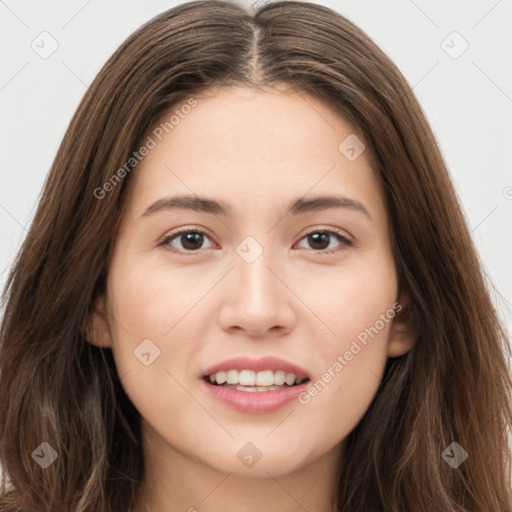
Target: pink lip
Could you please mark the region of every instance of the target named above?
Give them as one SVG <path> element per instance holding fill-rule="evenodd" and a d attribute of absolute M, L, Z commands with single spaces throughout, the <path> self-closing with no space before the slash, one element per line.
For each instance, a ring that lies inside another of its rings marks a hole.
<path fill-rule="evenodd" d="M 224 405 L 241 412 L 248 413 L 268 413 L 276 410 L 295 399 L 305 388 L 309 382 L 309 375 L 303 368 L 273 356 L 267 356 L 257 359 L 240 356 L 225 361 L 210 367 L 203 372 L 201 379 L 206 390 L 211 396 Z M 295 374 L 296 378 L 308 378 L 303 383 L 285 388 L 261 392 L 257 391 L 251 392 L 241 391 L 211 384 L 208 377 L 220 371 L 227 371 L 233 369 L 241 370 L 245 369 L 257 372 L 267 370 L 276 371 L 280 370 Z"/>
<path fill-rule="evenodd" d="M 202 377 L 207 377 L 216 373 L 219 371 L 226 371 L 234 369 L 242 370 L 245 369 L 257 372 L 258 371 L 270 370 L 275 371 L 282 370 L 288 373 L 294 373 L 297 378 L 309 378 L 308 374 L 303 368 L 276 357 L 272 356 L 267 356 L 257 359 L 253 359 L 246 357 L 240 356 L 222 362 L 210 367 L 203 372 Z"/>
<path fill-rule="evenodd" d="M 224 405 L 240 412 L 258 414 L 265 413 L 269 413 L 276 410 L 297 398 L 297 397 L 309 384 L 309 380 L 297 385 L 286 388 L 276 390 L 259 392 L 249 392 L 213 385 L 203 378 L 202 384 L 212 397 Z"/>

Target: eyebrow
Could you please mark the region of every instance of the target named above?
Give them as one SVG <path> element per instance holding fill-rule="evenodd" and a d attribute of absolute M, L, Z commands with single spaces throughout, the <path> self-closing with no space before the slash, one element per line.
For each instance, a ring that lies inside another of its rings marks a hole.
<path fill-rule="evenodd" d="M 209 198 L 189 195 L 180 195 L 182 196 L 163 197 L 147 207 L 141 217 L 148 216 L 156 212 L 179 209 L 189 210 L 232 218 L 232 206 L 222 201 L 217 201 Z M 343 208 L 359 212 L 367 216 L 370 221 L 373 221 L 371 215 L 361 202 L 341 195 L 331 195 L 327 196 L 320 196 L 310 199 L 299 198 L 291 202 L 286 210 L 286 214 L 296 215 L 316 211 L 335 208 Z"/>

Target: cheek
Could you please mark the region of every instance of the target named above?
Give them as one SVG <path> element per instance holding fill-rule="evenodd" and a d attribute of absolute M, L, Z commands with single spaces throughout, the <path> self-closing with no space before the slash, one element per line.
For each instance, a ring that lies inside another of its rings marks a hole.
<path fill-rule="evenodd" d="M 144 257 L 132 253 L 119 258 L 113 262 L 109 284 L 110 308 L 117 321 L 121 338 L 125 338 L 129 334 L 133 342 L 147 338 L 153 338 L 164 343 L 185 325 L 192 325 L 191 318 L 193 318 L 199 301 L 212 286 L 215 280 L 202 279 L 198 277 L 200 271 L 185 267 L 172 268 L 157 258 Z"/>
<path fill-rule="evenodd" d="M 194 316 L 194 310 L 190 311 L 192 306 L 198 299 L 198 284 L 194 286 L 186 286 L 174 279 L 170 284 L 163 267 L 140 262 L 133 256 L 114 260 L 109 280 L 109 310 L 111 314 L 112 347 L 119 376 L 127 378 L 123 382 L 127 392 L 136 406 L 146 407 L 146 401 L 142 404 L 138 404 L 137 396 L 153 397 L 150 402 L 155 405 L 158 398 L 156 390 L 175 392 L 180 388 L 172 376 L 182 383 L 186 367 L 178 362 L 190 360 L 195 349 L 191 341 L 191 335 L 184 335 Z"/>
<path fill-rule="evenodd" d="M 387 322 L 379 318 L 380 313 L 387 309 L 375 308 L 372 313 L 367 309 L 357 314 L 340 317 L 336 325 L 337 333 L 335 338 L 326 338 L 324 343 L 319 344 L 315 357 L 315 373 L 308 387 L 299 395 L 298 400 L 318 432 L 325 431 L 325 425 L 330 425 L 334 437 L 344 438 L 358 423 L 369 407 L 379 387 L 384 371 L 387 358 L 387 346 L 391 323 L 391 316 Z"/>
<path fill-rule="evenodd" d="M 196 405 L 186 390 L 188 362 L 192 360 L 197 349 L 193 342 L 193 337 L 188 328 L 194 323 L 194 311 L 192 307 L 198 300 L 201 284 L 185 286 L 174 279 L 171 286 L 165 276 L 164 268 L 133 264 L 127 265 L 118 265 L 111 275 L 109 296 L 116 299 L 109 301 L 113 318 L 111 323 L 113 340 L 113 350 L 116 367 L 126 393 L 141 416 L 164 431 L 172 426 L 177 428 L 180 424 L 179 416 L 162 413 L 171 410 L 188 411 Z M 195 414 L 201 414 L 199 409 Z"/>
<path fill-rule="evenodd" d="M 397 300 L 397 280 L 392 256 L 382 251 L 373 250 L 360 254 L 356 254 L 344 264 L 332 269 L 328 274 L 318 275 L 305 280 L 298 292 L 310 306 L 312 311 L 321 321 L 320 329 L 316 329 L 316 344 L 314 352 L 328 355 L 330 360 L 336 352 L 348 350 L 352 341 L 359 336 L 364 339 L 366 330 L 377 324 L 379 333 L 375 340 L 386 339 L 389 332 L 390 322 L 381 323 L 381 319 Z"/>
<path fill-rule="evenodd" d="M 327 415 L 332 425 L 339 425 L 347 435 L 367 410 L 380 384 L 387 359 L 387 348 L 393 319 L 397 288 L 396 276 L 392 259 L 376 252 L 366 259 L 337 270 L 336 275 L 326 283 L 321 298 L 315 302 L 319 317 L 326 320 L 325 325 L 316 335 L 314 354 L 316 374 L 310 385 L 299 399 L 300 403 L 315 414 Z"/>

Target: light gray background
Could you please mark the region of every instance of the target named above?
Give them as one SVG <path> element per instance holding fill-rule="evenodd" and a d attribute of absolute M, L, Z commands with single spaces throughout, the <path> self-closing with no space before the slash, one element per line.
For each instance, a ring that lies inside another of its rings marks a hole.
<path fill-rule="evenodd" d="M 327 0 L 315 2 L 335 9 L 363 28 L 397 64 L 413 88 L 423 107 L 437 137 L 453 178 L 476 244 L 490 279 L 497 289 L 496 305 L 510 332 L 511 328 L 512 274 L 509 267 L 512 259 L 512 41 L 512 0 L 451 1 L 433 0 L 396 0 L 384 2 L 377 0 Z M 0 286 L 4 285 L 8 271 L 32 218 L 43 183 L 69 121 L 88 85 L 104 63 L 125 38 L 142 24 L 157 14 L 182 2 L 157 0 L 144 1 L 126 0 L 27 1 L 0 0 L 0 159 Z M 47 58 L 42 58 L 31 46 L 50 48 L 50 36 L 40 36 L 44 30 L 59 44 L 57 50 Z M 470 46 L 458 57 L 465 44 Z"/>

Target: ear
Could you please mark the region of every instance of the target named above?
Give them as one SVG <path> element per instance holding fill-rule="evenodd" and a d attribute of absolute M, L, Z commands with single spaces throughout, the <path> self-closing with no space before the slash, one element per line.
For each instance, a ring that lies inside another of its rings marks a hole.
<path fill-rule="evenodd" d="M 88 337 L 87 335 L 88 342 L 99 347 L 112 347 L 112 337 L 108 320 L 106 305 L 106 300 L 104 294 L 95 300 L 93 308 L 90 314 L 89 322 Z"/>
<path fill-rule="evenodd" d="M 390 335 L 388 345 L 388 357 L 394 357 L 401 356 L 408 352 L 414 345 L 418 336 L 417 328 L 413 319 L 410 303 L 409 295 L 404 291 L 400 293 L 395 310 L 395 316 L 393 319 L 390 331 Z"/>

